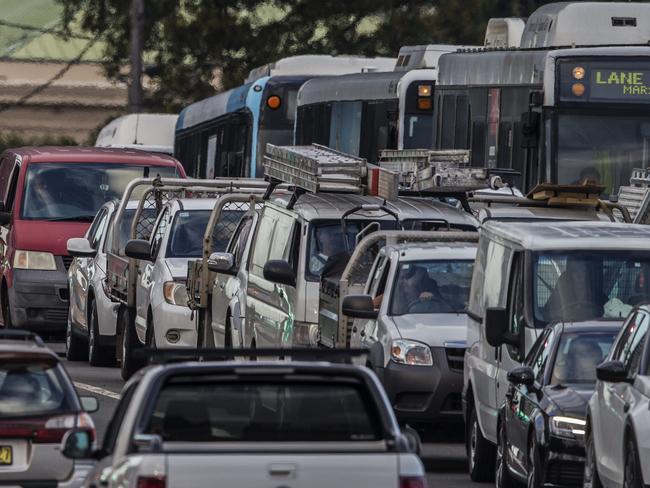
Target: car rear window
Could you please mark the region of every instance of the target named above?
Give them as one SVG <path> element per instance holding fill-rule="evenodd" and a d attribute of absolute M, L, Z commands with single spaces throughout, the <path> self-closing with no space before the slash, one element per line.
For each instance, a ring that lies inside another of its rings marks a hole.
<path fill-rule="evenodd" d="M 160 435 L 164 441 L 199 442 L 347 442 L 378 440 L 382 437 L 377 413 L 362 387 L 358 384 L 312 382 L 308 383 L 230 382 L 203 382 L 176 380 L 169 383 L 162 389 L 149 422 L 147 433 Z"/>
<path fill-rule="evenodd" d="M 45 361 L 41 362 L 37 360 L 27 361 L 9 361 L 0 359 L 0 418 L 34 416 L 59 412 L 69 412 L 73 410 L 64 379 L 56 364 Z"/>

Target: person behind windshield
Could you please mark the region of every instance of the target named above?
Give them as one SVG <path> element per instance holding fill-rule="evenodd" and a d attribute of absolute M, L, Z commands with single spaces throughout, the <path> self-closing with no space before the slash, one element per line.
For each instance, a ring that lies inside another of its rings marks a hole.
<path fill-rule="evenodd" d="M 593 288 L 594 282 L 590 262 L 576 258 L 568 257 L 565 270 L 557 281 L 549 299 L 544 307 L 544 315 L 548 321 L 582 321 L 602 317 L 604 312 L 603 307 L 605 300 L 597 296 Z"/>
<path fill-rule="evenodd" d="M 182 222 L 178 222 L 173 236 L 172 255 L 179 257 L 189 257 L 200 256 L 202 252 L 203 239 L 205 234 L 206 220 L 196 215 L 194 219 L 191 215 Z"/>
<path fill-rule="evenodd" d="M 552 384 L 577 383 L 592 383 L 596 381 L 596 367 L 603 361 L 603 354 L 601 349 L 596 340 L 591 338 L 575 338 L 571 343 L 566 354 L 559 353 L 556 362 L 553 373 Z"/>
<path fill-rule="evenodd" d="M 402 268 L 399 275 L 397 287 L 394 297 L 393 307 L 392 311 L 394 315 L 399 315 L 407 313 L 433 313 L 452 312 L 452 307 L 446 304 L 439 291 L 438 286 L 436 281 L 430 277 L 425 267 L 410 264 L 408 268 Z"/>
<path fill-rule="evenodd" d="M 333 226 L 323 226 L 317 228 L 315 233 L 316 241 L 316 252 L 310 260 L 310 272 L 320 275 L 329 258 L 343 251 L 343 235 L 339 227 Z"/>

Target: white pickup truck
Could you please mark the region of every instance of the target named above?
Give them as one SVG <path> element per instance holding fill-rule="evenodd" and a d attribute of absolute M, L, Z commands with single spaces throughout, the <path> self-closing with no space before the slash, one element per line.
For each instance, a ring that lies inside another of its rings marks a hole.
<path fill-rule="evenodd" d="M 185 362 L 162 366 L 153 366 L 134 376 L 125 388 L 122 401 L 115 411 L 122 417 L 113 419 L 103 448 L 95 452 L 85 431 L 71 430 L 65 437 L 62 448 L 64 455 L 74 459 L 91 458 L 99 461 L 94 478 L 110 488 L 129 486 L 179 487 L 227 486 L 231 488 L 250 488 L 275 486 L 324 488 L 332 486 L 426 488 L 425 470 L 416 453 L 414 440 L 400 430 L 385 393 L 374 374 L 362 367 L 321 362 Z"/>

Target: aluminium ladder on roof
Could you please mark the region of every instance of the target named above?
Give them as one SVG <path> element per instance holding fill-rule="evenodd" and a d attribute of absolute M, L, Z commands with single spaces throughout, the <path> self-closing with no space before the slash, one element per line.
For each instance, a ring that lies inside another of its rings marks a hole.
<path fill-rule="evenodd" d="M 624 186 L 620 186 L 619 190 L 617 203 L 628 209 L 633 223 L 650 224 L 650 169 L 634 168 L 630 180 L 630 185 Z"/>

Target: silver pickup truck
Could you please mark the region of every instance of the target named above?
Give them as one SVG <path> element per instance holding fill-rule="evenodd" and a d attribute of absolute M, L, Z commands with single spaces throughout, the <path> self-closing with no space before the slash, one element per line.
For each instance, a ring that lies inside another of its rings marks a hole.
<path fill-rule="evenodd" d="M 88 433 L 75 429 L 67 433 L 62 446 L 63 454 L 74 459 L 93 458 L 100 462 L 92 478 L 111 488 L 128 486 L 183 487 L 222 486 L 248 488 L 279 486 L 326 488 L 333 486 L 378 487 L 426 487 L 424 468 L 416 453 L 414 440 L 400 430 L 387 398 L 375 375 L 364 367 L 321 362 L 184 362 L 163 366 L 154 366 L 132 378 L 126 386 L 107 435 L 108 441 L 99 451 L 93 451 Z"/>

